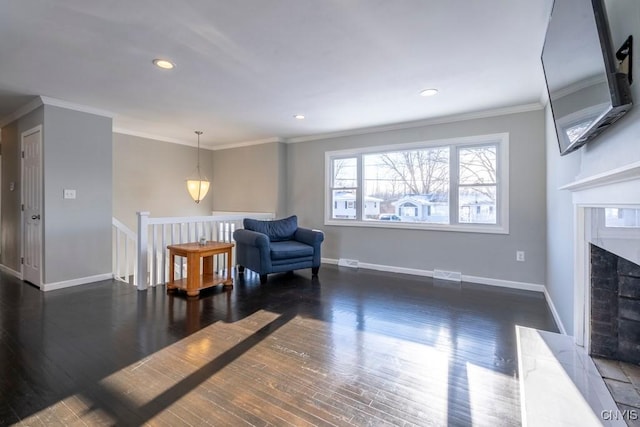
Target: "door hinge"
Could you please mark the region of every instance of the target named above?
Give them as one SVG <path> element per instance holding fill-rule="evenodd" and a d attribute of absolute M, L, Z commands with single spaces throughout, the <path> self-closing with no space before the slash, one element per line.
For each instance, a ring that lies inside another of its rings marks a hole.
<path fill-rule="evenodd" d="M 24 257 L 21 257 L 21 264 L 24 264 Z"/>
<path fill-rule="evenodd" d="M 21 205 L 21 210 L 24 211 L 24 204 Z"/>
<path fill-rule="evenodd" d="M 21 153 L 21 156 L 24 160 L 25 154 L 25 153 L 23 150 Z"/>

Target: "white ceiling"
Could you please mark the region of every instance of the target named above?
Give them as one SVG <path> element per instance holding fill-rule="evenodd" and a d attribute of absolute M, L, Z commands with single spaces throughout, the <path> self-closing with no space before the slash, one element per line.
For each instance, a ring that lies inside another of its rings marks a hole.
<path fill-rule="evenodd" d="M 186 142 L 195 140 L 194 129 L 203 130 L 202 145 L 216 146 L 263 140 L 292 138 L 428 119 L 539 102 L 545 89 L 540 57 L 551 0 L 186 0 L 0 0 L 0 120 L 39 95 L 110 112 L 114 115 L 115 130 Z M 151 60 L 161 57 L 174 61 L 177 67 L 169 72 L 155 67 Z M 433 98 L 419 97 L 419 90 L 434 87 L 441 92 Z M 292 117 L 299 112 L 307 117 L 301 121 Z"/>

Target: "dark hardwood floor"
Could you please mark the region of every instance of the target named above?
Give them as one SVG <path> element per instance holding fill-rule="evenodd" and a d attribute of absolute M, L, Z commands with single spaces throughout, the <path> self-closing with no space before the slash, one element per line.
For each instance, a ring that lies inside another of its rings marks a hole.
<path fill-rule="evenodd" d="M 258 276 L 248 273 L 246 279 L 236 278 L 234 290 L 228 292 L 219 287 L 204 292 L 193 301 L 180 294 L 166 294 L 163 286 L 142 293 L 125 284 L 110 281 L 45 293 L 0 272 L 0 425 L 357 425 L 520 425 L 520 415 L 515 336 L 515 324 L 557 331 L 542 294 L 477 285 L 439 282 L 426 278 L 323 266 L 316 281 L 308 271 L 269 276 L 268 283 L 260 286 Z"/>

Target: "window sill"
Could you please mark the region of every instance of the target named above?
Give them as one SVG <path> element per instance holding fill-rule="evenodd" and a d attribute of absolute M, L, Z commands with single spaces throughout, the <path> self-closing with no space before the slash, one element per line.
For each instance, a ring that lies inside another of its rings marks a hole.
<path fill-rule="evenodd" d="M 452 232 L 482 233 L 487 234 L 509 234 L 509 230 L 508 226 L 502 225 L 468 224 L 460 224 L 456 225 L 444 224 L 422 224 L 406 222 L 378 221 L 345 220 L 325 219 L 324 224 L 328 226 L 362 227 L 369 228 L 403 229 L 433 231 Z"/>

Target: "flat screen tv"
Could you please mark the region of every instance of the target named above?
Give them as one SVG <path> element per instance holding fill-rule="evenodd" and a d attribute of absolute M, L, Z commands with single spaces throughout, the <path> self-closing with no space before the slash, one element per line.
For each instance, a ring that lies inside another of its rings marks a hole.
<path fill-rule="evenodd" d="M 631 93 L 627 74 L 618 72 L 605 7 L 603 0 L 554 0 L 541 57 L 561 155 L 572 152 L 597 136 L 626 113 L 632 106 Z"/>

